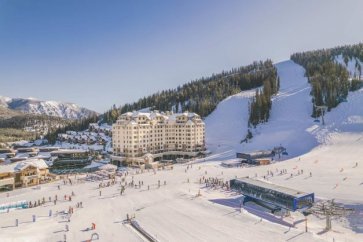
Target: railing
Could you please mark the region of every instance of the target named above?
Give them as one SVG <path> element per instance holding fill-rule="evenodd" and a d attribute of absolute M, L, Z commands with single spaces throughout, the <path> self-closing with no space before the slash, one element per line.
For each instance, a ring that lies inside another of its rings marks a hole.
<path fill-rule="evenodd" d="M 131 219 L 130 222 L 131 226 L 144 236 L 148 241 L 152 242 L 156 242 L 159 241 L 155 238 L 140 226 L 135 219 Z"/>

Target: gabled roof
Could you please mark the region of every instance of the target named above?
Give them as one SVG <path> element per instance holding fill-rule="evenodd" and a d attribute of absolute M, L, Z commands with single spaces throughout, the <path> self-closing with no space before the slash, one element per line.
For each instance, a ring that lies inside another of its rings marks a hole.
<path fill-rule="evenodd" d="M 44 169 L 48 168 L 48 166 L 43 159 L 29 159 L 22 161 L 0 166 L 0 173 L 11 173 L 24 170 L 25 169 L 31 166 L 35 167 L 39 169 Z"/>
<path fill-rule="evenodd" d="M 14 169 L 17 171 L 20 171 L 32 166 L 35 167 L 39 169 L 43 169 L 48 168 L 48 166 L 45 162 L 44 160 L 40 159 L 30 159 L 16 163 L 16 165 Z"/>
<path fill-rule="evenodd" d="M 166 122 L 171 123 L 175 123 L 179 116 L 180 117 L 185 117 L 189 120 L 193 120 L 197 116 L 199 119 L 199 115 L 195 113 L 191 112 L 177 113 L 168 113 L 170 112 L 165 113 L 161 113 L 157 111 L 145 112 L 133 111 L 135 112 L 129 112 L 125 113 L 120 116 L 123 121 L 125 122 L 125 118 L 127 119 L 126 123 L 131 124 L 137 124 L 136 120 L 135 119 L 139 117 L 145 117 L 149 120 L 154 120 L 158 117 L 162 117 Z"/>
<path fill-rule="evenodd" d="M 74 149 L 61 149 L 59 150 L 53 151 L 52 150 L 51 155 L 54 154 L 67 154 L 80 153 L 84 153 L 88 152 L 86 150 Z"/>

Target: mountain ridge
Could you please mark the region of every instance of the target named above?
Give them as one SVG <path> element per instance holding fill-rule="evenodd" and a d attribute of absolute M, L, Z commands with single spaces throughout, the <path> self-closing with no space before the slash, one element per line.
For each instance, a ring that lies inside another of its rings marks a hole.
<path fill-rule="evenodd" d="M 5 113 L 4 109 L 8 109 L 10 113 L 12 111 L 29 114 L 45 115 L 54 117 L 58 117 L 66 119 L 80 119 L 90 117 L 88 116 L 98 115 L 98 113 L 92 110 L 82 107 L 81 107 L 76 104 L 68 102 L 49 101 L 45 101 L 34 98 L 13 98 L 4 96 L 0 96 L 0 105 Z"/>

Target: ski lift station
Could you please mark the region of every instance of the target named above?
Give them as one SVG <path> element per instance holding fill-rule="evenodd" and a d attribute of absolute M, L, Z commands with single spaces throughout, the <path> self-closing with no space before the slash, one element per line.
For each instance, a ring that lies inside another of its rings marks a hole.
<path fill-rule="evenodd" d="M 243 204 L 250 201 L 267 208 L 271 210 L 272 212 L 281 210 L 282 209 L 291 210 L 289 211 L 303 210 L 309 208 L 313 205 L 314 201 L 314 193 L 307 193 L 261 181 L 248 178 L 230 179 L 230 187 L 234 190 L 243 194 L 245 198 Z"/>

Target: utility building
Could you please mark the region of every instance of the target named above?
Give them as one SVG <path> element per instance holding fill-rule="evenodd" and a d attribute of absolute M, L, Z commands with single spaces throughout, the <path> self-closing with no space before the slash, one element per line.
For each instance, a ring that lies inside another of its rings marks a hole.
<path fill-rule="evenodd" d="M 276 211 L 282 209 L 293 211 L 309 208 L 313 205 L 314 201 L 314 193 L 307 193 L 261 181 L 248 178 L 240 178 L 236 179 L 230 180 L 230 185 L 231 189 L 241 193 L 245 196 L 244 203 L 251 201 L 261 205 L 269 208 L 273 211 Z"/>

